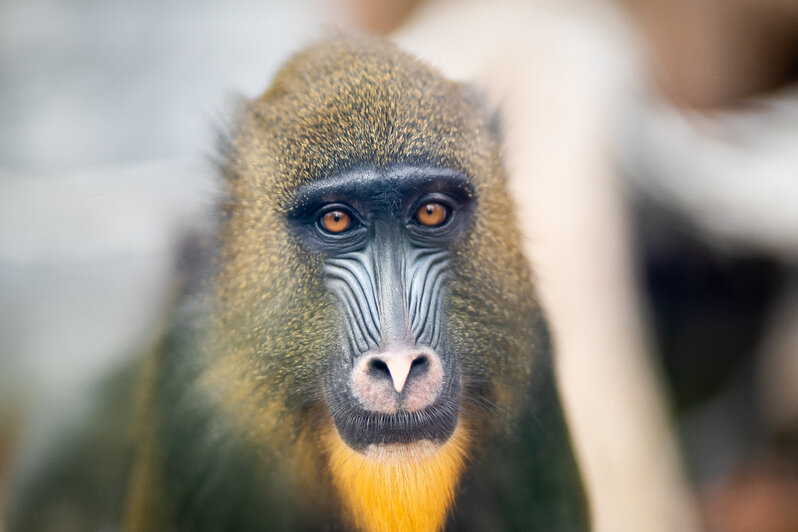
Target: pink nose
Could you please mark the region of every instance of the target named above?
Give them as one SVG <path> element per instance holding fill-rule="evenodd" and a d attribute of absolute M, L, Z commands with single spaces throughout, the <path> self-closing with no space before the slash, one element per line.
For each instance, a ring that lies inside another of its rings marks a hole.
<path fill-rule="evenodd" d="M 365 355 L 358 360 L 352 374 L 352 388 L 355 396 L 361 403 L 365 409 L 385 413 L 395 413 L 401 409 L 409 411 L 420 410 L 433 403 L 440 392 L 443 376 L 442 366 L 439 357 L 432 350 L 415 347 L 395 347 L 385 349 L 378 352 Z"/>

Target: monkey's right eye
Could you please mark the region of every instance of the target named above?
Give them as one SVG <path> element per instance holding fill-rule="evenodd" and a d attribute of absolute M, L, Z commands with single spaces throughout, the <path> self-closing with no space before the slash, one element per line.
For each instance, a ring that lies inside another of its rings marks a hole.
<path fill-rule="evenodd" d="M 348 230 L 352 225 L 352 217 L 347 213 L 342 210 L 330 210 L 323 214 L 319 219 L 319 224 L 324 231 L 333 234 L 341 233 Z"/>

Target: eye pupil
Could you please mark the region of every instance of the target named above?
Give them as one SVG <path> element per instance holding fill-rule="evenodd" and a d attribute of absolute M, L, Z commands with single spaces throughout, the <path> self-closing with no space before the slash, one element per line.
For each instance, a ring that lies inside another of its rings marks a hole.
<path fill-rule="evenodd" d="M 340 233 L 347 230 L 351 225 L 351 219 L 350 215 L 343 211 L 339 210 L 333 210 L 324 214 L 321 218 L 320 223 L 325 230 L 331 233 Z"/>
<path fill-rule="evenodd" d="M 432 227 L 438 226 L 445 222 L 448 216 L 448 209 L 442 204 L 435 202 L 430 202 L 421 206 L 416 213 L 416 218 L 419 223 L 425 226 Z"/>

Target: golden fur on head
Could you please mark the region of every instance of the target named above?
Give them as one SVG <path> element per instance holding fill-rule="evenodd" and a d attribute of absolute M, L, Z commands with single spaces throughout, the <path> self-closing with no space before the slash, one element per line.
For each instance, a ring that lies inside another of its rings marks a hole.
<path fill-rule="evenodd" d="M 355 451 L 344 443 L 333 427 L 325 438 L 333 481 L 349 518 L 358 529 L 367 532 L 435 532 L 442 529 L 455 495 L 455 489 L 464 465 L 468 440 L 466 431 L 461 424 L 447 442 L 441 445 L 425 440 L 411 444 L 370 446 L 362 453 Z"/>

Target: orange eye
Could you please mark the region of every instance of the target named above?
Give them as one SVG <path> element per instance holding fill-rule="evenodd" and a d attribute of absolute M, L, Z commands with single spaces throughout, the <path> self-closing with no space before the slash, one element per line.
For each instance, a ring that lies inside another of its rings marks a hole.
<path fill-rule="evenodd" d="M 343 211 L 339 210 L 333 210 L 324 214 L 321 218 L 320 223 L 325 230 L 331 233 L 340 233 L 347 230 L 351 225 L 351 219 L 350 215 Z"/>
<path fill-rule="evenodd" d="M 416 212 L 416 220 L 424 226 L 433 227 L 441 225 L 446 219 L 448 215 L 448 209 L 442 204 L 434 202 L 430 202 L 422 205 Z"/>

